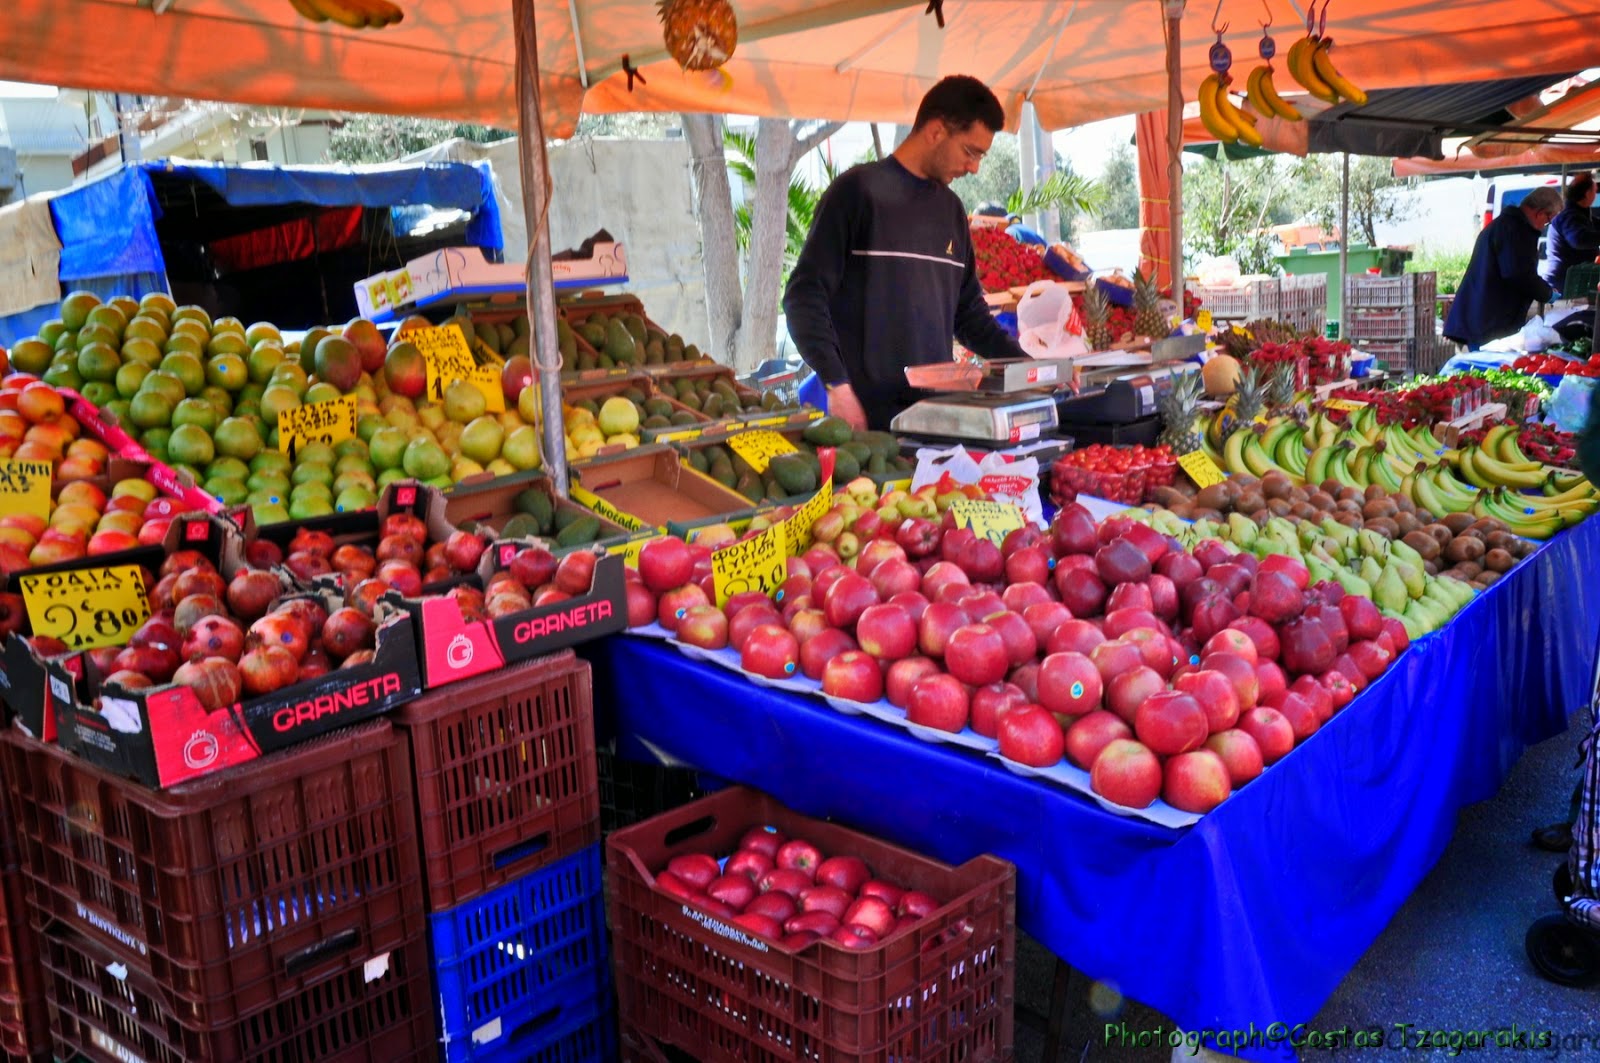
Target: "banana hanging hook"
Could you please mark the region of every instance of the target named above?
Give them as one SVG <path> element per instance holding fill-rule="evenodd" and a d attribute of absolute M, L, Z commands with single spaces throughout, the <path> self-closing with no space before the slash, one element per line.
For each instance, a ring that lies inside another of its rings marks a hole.
<path fill-rule="evenodd" d="M 1228 30 L 1232 22 L 1224 22 L 1219 29 L 1217 22 L 1220 16 L 1223 0 L 1218 0 L 1216 8 L 1211 21 L 1211 29 L 1216 33 L 1219 43 L 1223 36 Z"/>
<path fill-rule="evenodd" d="M 1264 11 L 1267 17 L 1265 22 L 1258 23 L 1262 26 L 1264 36 L 1273 24 L 1271 9 L 1267 0 L 1261 0 Z"/>
<path fill-rule="evenodd" d="M 1310 0 L 1307 7 L 1305 19 L 1306 25 L 1306 32 L 1309 37 L 1315 33 L 1316 15 L 1316 5 L 1315 0 Z"/>

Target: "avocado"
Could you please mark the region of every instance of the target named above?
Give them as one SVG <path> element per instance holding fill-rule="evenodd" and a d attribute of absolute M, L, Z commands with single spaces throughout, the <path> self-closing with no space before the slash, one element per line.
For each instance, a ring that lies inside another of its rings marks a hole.
<path fill-rule="evenodd" d="M 619 365 L 631 365 L 642 361 L 640 347 L 629 330 L 620 322 L 614 319 L 607 325 L 603 352 Z"/>
<path fill-rule="evenodd" d="M 516 337 L 526 339 L 529 335 L 529 322 L 526 314 L 520 314 L 512 320 L 513 331 Z M 558 324 L 565 325 L 565 319 L 558 318 Z"/>
<path fill-rule="evenodd" d="M 724 486 L 733 488 L 737 481 L 731 463 L 720 461 L 715 461 L 710 464 L 706 474 Z"/>
<path fill-rule="evenodd" d="M 575 407 L 587 410 L 589 413 L 597 418 L 599 414 L 599 407 L 592 399 L 584 398 L 574 403 Z"/>
<path fill-rule="evenodd" d="M 776 392 L 772 391 L 764 391 L 760 397 L 760 408 L 764 411 L 770 411 L 780 409 L 784 404 Z"/>
<path fill-rule="evenodd" d="M 711 394 L 702 400 L 701 412 L 710 419 L 716 420 L 723 416 L 723 398 L 717 394 Z"/>
<path fill-rule="evenodd" d="M 684 361 L 696 361 L 700 360 L 704 357 L 696 345 L 692 344 L 685 345 L 684 352 Z"/>
<path fill-rule="evenodd" d="M 759 502 L 765 497 L 761 480 L 752 472 L 747 472 L 736 481 L 735 490 L 752 503 Z"/>
<path fill-rule="evenodd" d="M 807 426 L 803 433 L 803 439 L 818 446 L 829 446 L 838 447 L 852 440 L 852 431 L 848 423 L 837 417 L 825 417 Z"/>
<path fill-rule="evenodd" d="M 513 506 L 518 513 L 530 516 L 536 520 L 541 531 L 550 529 L 553 520 L 554 506 L 550 495 L 538 488 L 528 488 L 518 493 L 513 500 Z"/>
<path fill-rule="evenodd" d="M 724 378 L 719 378 L 712 386 L 712 391 L 722 396 L 726 402 L 738 404 L 739 398 L 737 390 Z"/>
<path fill-rule="evenodd" d="M 570 365 L 577 357 L 577 342 L 576 337 L 571 328 L 564 319 L 557 318 L 557 329 L 558 343 L 564 364 Z M 526 339 L 525 330 L 522 339 Z"/>
<path fill-rule="evenodd" d="M 630 387 L 622 393 L 622 397 L 637 405 L 643 405 L 646 401 L 647 396 L 642 391 L 635 387 Z"/>
<path fill-rule="evenodd" d="M 591 543 L 600 536 L 601 528 L 598 518 L 593 516 L 581 516 L 564 527 L 556 537 L 556 546 L 561 547 L 570 547 Z"/>
<path fill-rule="evenodd" d="M 885 432 L 869 431 L 858 434 L 858 440 L 868 446 L 873 454 L 881 456 L 886 460 L 899 452 L 899 442 L 894 436 Z"/>
<path fill-rule="evenodd" d="M 671 424 L 678 426 L 689 426 L 701 423 L 699 418 L 693 413 L 684 409 L 673 414 L 671 418 Z"/>
<path fill-rule="evenodd" d="M 608 354 L 603 352 L 599 355 L 598 362 L 598 367 L 602 369 L 609 369 L 617 367 L 617 362 Z"/>
<path fill-rule="evenodd" d="M 577 332 L 589 345 L 597 350 L 604 346 L 606 339 L 606 331 L 603 320 L 596 318 L 592 318 L 578 327 Z"/>
<path fill-rule="evenodd" d="M 818 487 L 818 476 L 815 468 L 805 455 L 796 453 L 779 455 L 770 460 L 769 468 L 782 490 L 784 496 L 814 493 Z"/>
<path fill-rule="evenodd" d="M 659 429 L 671 427 L 672 422 L 665 415 L 653 414 L 645 417 L 641 422 L 641 428 L 650 429 Z"/>
<path fill-rule="evenodd" d="M 691 468 L 703 473 L 707 471 L 709 466 L 705 450 L 701 449 L 694 449 L 689 452 L 686 458 Z"/>
<path fill-rule="evenodd" d="M 767 498 L 776 499 L 783 497 L 783 492 L 781 487 L 776 478 L 769 469 L 768 473 L 763 478 L 763 491 Z"/>
<path fill-rule="evenodd" d="M 569 504 L 555 509 L 554 514 L 553 529 L 557 531 L 563 530 L 573 523 L 589 516 L 588 512 L 575 504 Z"/>
<path fill-rule="evenodd" d="M 651 364 L 662 364 L 665 359 L 666 348 L 659 338 L 653 338 L 645 345 L 646 360 Z"/>
<path fill-rule="evenodd" d="M 693 410 L 701 410 L 702 402 L 698 395 L 691 391 L 678 397 L 679 403 Z"/>
<path fill-rule="evenodd" d="M 500 532 L 499 537 L 508 539 L 537 537 L 545 533 L 545 529 L 541 527 L 535 518 L 525 513 L 518 513 L 510 518 Z"/>
<path fill-rule="evenodd" d="M 873 451 L 866 444 L 858 440 L 852 440 L 840 445 L 837 449 L 839 456 L 847 453 L 853 457 L 858 467 L 871 459 Z"/>
<path fill-rule="evenodd" d="M 868 464 L 862 471 L 868 475 L 884 475 L 888 473 L 888 469 L 885 459 L 880 455 L 874 454 Z"/>
<path fill-rule="evenodd" d="M 835 463 L 832 483 L 837 484 L 845 484 L 858 477 L 861 472 L 861 464 L 852 450 L 843 447 L 836 450 L 835 455 Z"/>
<path fill-rule="evenodd" d="M 668 399 L 657 396 L 645 399 L 644 406 L 647 415 L 654 416 L 670 417 L 673 412 L 673 407 Z"/>
<path fill-rule="evenodd" d="M 649 337 L 644 322 L 638 315 L 632 314 L 619 315 L 621 322 L 637 343 L 641 349 L 648 343 Z"/>
<path fill-rule="evenodd" d="M 586 349 L 578 354 L 576 367 L 579 372 L 597 369 L 599 366 L 598 356 L 592 351 Z"/>

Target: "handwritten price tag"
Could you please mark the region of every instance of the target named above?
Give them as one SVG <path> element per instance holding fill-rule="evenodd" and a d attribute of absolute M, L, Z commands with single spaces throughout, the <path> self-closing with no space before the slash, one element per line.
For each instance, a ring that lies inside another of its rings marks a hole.
<path fill-rule="evenodd" d="M 791 553 L 797 556 L 809 549 L 812 543 L 811 529 L 817 520 L 830 510 L 832 499 L 831 485 L 825 484 L 792 515 L 778 525 L 784 529 L 787 547 Z"/>
<path fill-rule="evenodd" d="M 1203 332 L 1210 332 L 1213 326 L 1213 316 L 1210 310 L 1206 309 L 1201 309 L 1196 316 L 1196 325 L 1199 330 Z"/>
<path fill-rule="evenodd" d="M 331 445 L 356 435 L 357 413 L 357 399 L 354 394 L 280 411 L 278 417 L 278 449 L 293 460 L 299 448 L 309 443 L 319 442 Z"/>
<path fill-rule="evenodd" d="M 8 460 L 0 460 L 0 510 L 10 513 L 34 515 L 42 519 L 49 519 L 51 508 L 52 463 L 47 461 Z"/>
<path fill-rule="evenodd" d="M 997 546 L 1002 544 L 1006 535 L 1024 526 L 1024 518 L 1019 508 L 1015 504 L 978 500 L 962 500 L 951 503 L 950 510 L 957 528 L 970 528 L 976 536 L 987 539 Z"/>
<path fill-rule="evenodd" d="M 645 545 L 662 537 L 660 536 L 649 536 L 634 539 L 608 547 L 607 555 L 622 555 L 626 566 L 637 569 L 639 557 Z"/>
<path fill-rule="evenodd" d="M 1210 457 L 1202 451 L 1196 451 L 1178 456 L 1177 462 L 1198 488 L 1204 488 L 1222 482 L 1226 479 L 1226 475 Z"/>
<path fill-rule="evenodd" d="M 729 438 L 726 444 L 758 474 L 766 472 L 772 458 L 785 454 L 797 452 L 797 448 L 782 435 L 768 430 L 746 431 Z"/>
<path fill-rule="evenodd" d="M 406 337 L 423 354 L 427 374 L 426 395 L 436 401 L 442 401 L 446 387 L 458 380 L 471 379 L 478 368 L 471 346 L 461 328 L 454 323 L 441 327 L 422 329 L 407 333 Z"/>
<path fill-rule="evenodd" d="M 22 592 L 35 634 L 57 637 L 75 650 L 124 645 L 150 614 L 143 578 L 137 565 L 19 576 Z"/>
<path fill-rule="evenodd" d="M 504 391 L 501 382 L 500 370 L 492 365 L 484 365 L 476 368 L 468 379 L 484 396 L 487 411 L 493 413 L 504 413 L 506 408 Z"/>
<path fill-rule="evenodd" d="M 660 531 L 663 530 L 633 515 L 622 512 L 609 502 L 590 491 L 577 485 L 572 485 L 569 489 L 570 498 L 581 505 L 623 527 L 636 531 Z"/>
<path fill-rule="evenodd" d="M 1323 404 L 1326 409 L 1353 411 L 1365 408 L 1370 404 L 1358 400 L 1338 399 L 1328 399 Z"/>
<path fill-rule="evenodd" d="M 734 594 L 755 591 L 770 596 L 776 593 L 786 579 L 787 561 L 784 527 L 778 524 L 757 535 L 715 551 L 710 555 L 717 606 L 722 608 Z"/>

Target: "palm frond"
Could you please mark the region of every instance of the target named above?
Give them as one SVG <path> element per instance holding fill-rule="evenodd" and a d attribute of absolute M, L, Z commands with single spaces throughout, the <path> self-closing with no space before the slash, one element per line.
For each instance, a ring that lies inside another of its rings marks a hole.
<path fill-rule="evenodd" d="M 1099 182 L 1076 174 L 1057 171 L 1025 195 L 1020 188 L 1013 192 L 1006 203 L 1009 213 L 1025 215 L 1053 209 L 1083 213 L 1095 210 L 1106 199 L 1106 190 Z"/>

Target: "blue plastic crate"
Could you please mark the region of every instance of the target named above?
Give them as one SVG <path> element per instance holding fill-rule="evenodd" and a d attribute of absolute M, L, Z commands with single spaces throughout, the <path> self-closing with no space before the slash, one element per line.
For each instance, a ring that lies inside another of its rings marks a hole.
<path fill-rule="evenodd" d="M 470 1056 L 461 1056 L 453 1043 L 446 1048 L 446 1059 L 470 1058 L 475 1063 L 613 1063 L 619 1056 L 617 1019 L 609 1001 L 597 999 L 584 1003 L 561 1005 L 527 1016 L 518 1030 L 487 1045 L 472 1047 Z"/>
<path fill-rule="evenodd" d="M 472 1063 L 511 1058 L 565 1063 L 591 1057 L 566 1055 L 564 1046 L 577 1037 L 580 1017 L 594 1018 L 609 995 L 609 968 L 599 845 L 593 846 L 429 919 L 446 1061 Z"/>

